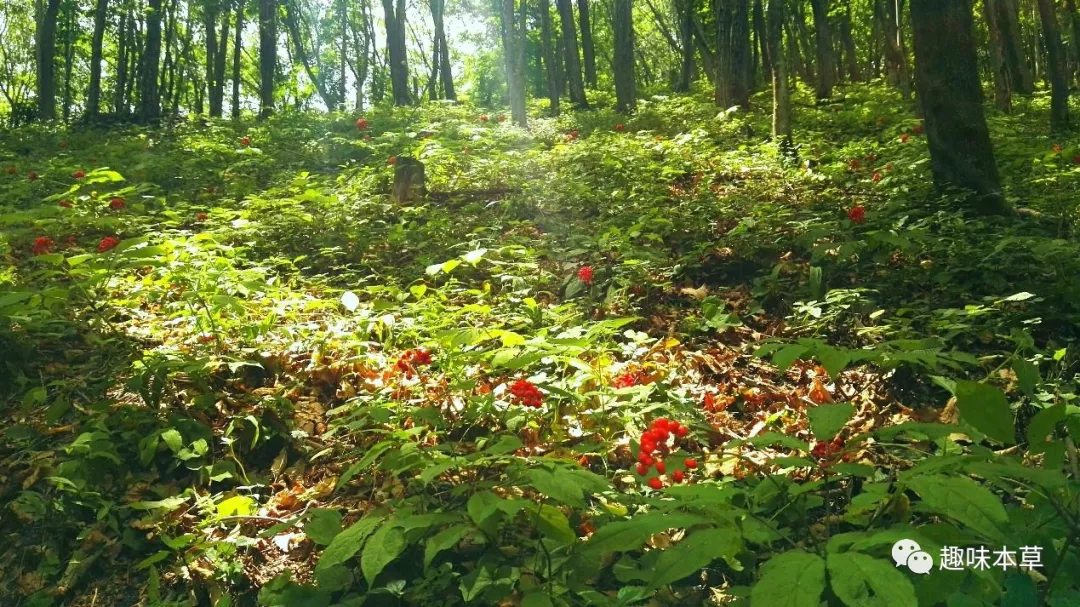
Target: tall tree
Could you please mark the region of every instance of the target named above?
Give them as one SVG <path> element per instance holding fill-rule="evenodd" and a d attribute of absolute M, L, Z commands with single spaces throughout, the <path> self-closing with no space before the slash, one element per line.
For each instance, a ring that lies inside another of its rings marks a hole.
<path fill-rule="evenodd" d="M 229 39 L 229 31 L 232 15 L 229 4 L 233 0 L 223 0 L 224 4 L 218 7 L 221 20 L 221 27 L 218 39 L 218 46 L 215 50 L 212 69 L 213 73 L 213 85 L 209 90 L 210 106 L 210 116 L 219 118 L 223 115 L 224 99 L 225 74 L 227 62 L 227 47 Z"/>
<path fill-rule="evenodd" d="M 1073 60 L 1077 69 L 1076 74 L 1080 82 L 1080 12 L 1078 12 L 1075 0 L 1065 0 L 1065 5 L 1067 10 L 1069 23 L 1071 30 L 1071 43 L 1074 56 Z"/>
<path fill-rule="evenodd" d="M 558 116 L 560 112 L 560 102 L 561 90 L 560 71 L 552 38 L 551 9 L 549 0 L 539 0 L 539 8 L 541 19 L 541 50 L 543 58 L 550 112 L 552 116 Z"/>
<path fill-rule="evenodd" d="M 787 153 L 793 152 L 790 87 L 783 42 L 785 16 L 784 6 L 785 0 L 768 0 L 767 16 L 768 42 L 769 55 L 772 69 L 773 105 L 772 136 L 783 151 Z"/>
<path fill-rule="evenodd" d="M 409 89 L 409 73 L 408 69 L 405 27 L 406 17 L 405 0 L 382 0 L 387 40 L 387 55 L 389 63 L 393 101 L 398 106 L 409 105 L 413 102 Z"/>
<path fill-rule="evenodd" d="M 60 6 L 60 0 L 35 0 L 36 38 L 36 83 L 39 119 L 50 120 L 57 118 L 55 73 L 56 29 Z"/>
<path fill-rule="evenodd" d="M 843 9 L 839 16 L 839 30 L 849 79 L 853 82 L 858 82 L 862 80 L 862 76 L 860 68 L 854 40 L 851 13 L 851 4 L 850 0 L 842 0 Z"/>
<path fill-rule="evenodd" d="M 834 73 L 834 63 L 831 30 L 829 23 L 830 8 L 828 0 L 812 0 L 812 5 L 816 36 L 816 42 L 817 76 L 815 93 L 819 100 L 830 99 L 832 92 Z"/>
<path fill-rule="evenodd" d="M 240 120 L 241 66 L 242 68 L 242 39 L 245 3 L 245 0 L 238 0 L 235 12 L 235 31 L 233 53 L 232 75 L 231 108 L 231 116 L 233 120 Z"/>
<path fill-rule="evenodd" d="M 613 66 L 617 103 L 617 111 L 624 113 L 633 112 L 636 108 L 636 90 L 634 56 L 635 49 L 631 0 L 614 0 L 613 16 L 614 54 Z"/>
<path fill-rule="evenodd" d="M 980 212 L 1001 213 L 1007 210 L 1001 190 L 998 172 L 982 106 L 983 94 L 979 77 L 970 0 L 910 0 L 916 62 L 915 82 L 924 113 L 934 182 L 939 188 L 956 187 L 973 191 L 972 204 Z"/>
<path fill-rule="evenodd" d="M 454 101 L 458 100 L 454 86 L 444 21 L 445 0 L 429 0 L 429 3 L 435 29 L 434 36 L 435 46 L 434 61 L 435 69 L 439 74 L 440 81 L 444 98 Z"/>
<path fill-rule="evenodd" d="M 716 43 L 717 67 L 714 98 L 718 108 L 727 109 L 733 105 L 731 96 L 732 82 L 735 77 L 732 42 L 733 0 L 715 0 L 717 31 Z"/>
<path fill-rule="evenodd" d="M 753 66 L 750 32 L 750 7 L 749 0 L 733 0 L 732 27 L 731 33 L 732 63 L 733 78 L 730 93 L 731 103 L 749 111 L 750 105 L 750 95 L 752 87 L 754 64 Z"/>
<path fill-rule="evenodd" d="M 126 98 L 127 78 L 129 58 L 129 41 L 128 31 L 131 26 L 130 9 L 121 13 L 119 22 L 117 46 L 117 64 L 113 97 L 114 112 L 117 116 L 127 114 Z"/>
<path fill-rule="evenodd" d="M 890 83 L 899 88 L 906 99 L 910 94 L 910 76 L 906 53 L 903 48 L 901 36 L 902 30 L 899 25 L 900 13 L 897 9 L 898 0 L 874 0 L 874 14 L 884 38 L 886 72 Z"/>
<path fill-rule="evenodd" d="M 148 0 L 146 16 L 146 27 L 145 46 L 142 58 L 142 66 L 140 79 L 141 85 L 139 101 L 140 105 L 139 118 L 145 123 L 153 124 L 158 122 L 160 117 L 160 92 L 158 86 L 161 39 L 162 0 Z"/>
<path fill-rule="evenodd" d="M 259 89 L 260 103 L 260 118 L 266 118 L 274 112 L 274 96 L 277 49 L 277 35 L 276 31 L 277 17 L 277 0 L 258 0 L 259 16 L 259 63 L 260 85 Z"/>
<path fill-rule="evenodd" d="M 1062 40 L 1053 0 L 1037 0 L 1038 7 L 1048 58 L 1048 69 L 1051 85 L 1051 127 L 1056 130 L 1066 129 L 1069 124 L 1069 95 L 1067 58 Z"/>
<path fill-rule="evenodd" d="M 326 108 L 330 111 L 336 107 L 335 97 L 326 85 L 325 74 L 314 65 L 313 60 L 307 51 L 300 27 L 300 21 L 299 8 L 296 0 L 286 0 L 285 22 L 292 42 L 292 47 L 308 78 L 312 83 Z"/>
<path fill-rule="evenodd" d="M 695 65 L 695 50 L 693 38 L 694 14 L 696 7 L 696 0 L 676 0 L 676 5 L 679 21 L 679 28 L 681 43 L 681 56 L 680 75 L 675 90 L 682 92 L 689 92 Z"/>
<path fill-rule="evenodd" d="M 525 40 L 525 19 L 516 19 L 515 5 L 514 0 L 503 0 L 501 13 L 504 51 L 507 69 L 507 80 L 511 109 L 511 115 L 514 122 L 523 128 L 527 126 L 525 73 L 523 47 Z M 520 20 L 520 24 L 515 23 Z"/>
<path fill-rule="evenodd" d="M 588 107 L 578 50 L 577 37 L 571 0 L 555 0 L 559 11 L 562 34 L 562 40 L 565 53 L 565 65 L 570 101 L 582 110 Z"/>
<path fill-rule="evenodd" d="M 108 13 L 108 0 L 97 0 L 95 5 L 94 20 L 94 26 L 91 44 L 90 75 L 86 113 L 89 118 L 94 119 L 99 115 L 100 109 L 101 85 L 101 65 L 103 58 L 103 43 Z"/>
<path fill-rule="evenodd" d="M 582 52 L 584 64 L 585 78 L 586 84 L 591 87 L 595 87 L 597 83 L 596 67 L 595 62 L 595 50 L 593 41 L 590 11 L 589 0 L 577 0 L 578 12 L 581 32 Z"/>
<path fill-rule="evenodd" d="M 1013 85 L 1011 81 L 1011 73 L 1006 58 L 1008 50 L 1003 34 L 1002 16 L 995 6 L 995 0 L 984 0 L 983 5 L 984 17 L 990 37 L 991 55 L 995 88 L 995 106 L 1002 112 L 1011 113 Z"/>

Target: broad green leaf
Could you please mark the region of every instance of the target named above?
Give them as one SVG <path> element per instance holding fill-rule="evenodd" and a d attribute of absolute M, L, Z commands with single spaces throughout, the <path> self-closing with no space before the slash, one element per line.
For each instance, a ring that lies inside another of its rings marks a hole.
<path fill-rule="evenodd" d="M 229 498 L 219 503 L 217 507 L 217 513 L 219 517 L 236 516 L 249 516 L 256 510 L 256 501 L 250 497 L 237 495 Z"/>
<path fill-rule="evenodd" d="M 404 530 L 397 525 L 395 521 L 391 521 L 379 528 L 365 545 L 361 557 L 361 569 L 369 588 L 373 588 L 375 579 L 380 572 L 403 552 L 407 545 Z"/>
<path fill-rule="evenodd" d="M 839 374 L 852 362 L 852 354 L 848 351 L 843 349 L 830 346 L 819 346 L 814 350 L 814 354 L 828 373 L 832 379 L 836 379 Z"/>
<path fill-rule="evenodd" d="M 597 558 L 610 552 L 622 552 L 639 549 L 651 535 L 672 528 L 687 528 L 707 522 L 709 520 L 692 514 L 655 512 L 634 517 L 630 520 L 611 523 L 600 527 L 580 549 L 579 554 L 584 558 Z"/>
<path fill-rule="evenodd" d="M 574 506 L 581 505 L 583 498 L 581 488 L 572 482 L 568 482 L 567 475 L 562 475 L 543 468 L 535 468 L 528 471 L 529 481 L 535 488 L 544 494 L 564 504 Z"/>
<path fill-rule="evenodd" d="M 315 508 L 308 515 L 309 520 L 304 527 L 305 535 L 310 538 L 316 543 L 322 545 L 329 545 L 342 530 L 342 515 L 337 509 Z"/>
<path fill-rule="evenodd" d="M 325 549 L 316 566 L 317 571 L 343 563 L 356 554 L 363 546 L 365 541 L 386 518 L 386 513 L 382 511 L 375 511 L 367 515 L 334 537 L 329 546 Z"/>
<path fill-rule="evenodd" d="M 832 440 L 849 420 L 854 416 L 856 409 L 854 405 L 846 403 L 819 405 L 808 409 L 807 413 L 813 433 L 818 440 Z"/>
<path fill-rule="evenodd" d="M 561 510 L 552 505 L 540 504 L 540 509 L 536 521 L 538 529 L 545 535 L 566 544 L 574 543 L 576 536 L 570 526 L 568 520 Z"/>
<path fill-rule="evenodd" d="M 1066 412 L 1066 405 L 1061 404 L 1046 408 L 1039 412 L 1030 422 L 1027 431 L 1027 438 L 1031 448 L 1041 450 L 1047 444 L 1047 440 L 1053 432 L 1056 425 L 1065 418 Z"/>
<path fill-rule="evenodd" d="M 441 552 L 453 547 L 472 531 L 472 527 L 465 524 L 459 524 L 444 529 L 428 540 L 425 547 L 424 564 L 424 568 L 427 569 L 436 556 Z"/>
<path fill-rule="evenodd" d="M 781 371 L 785 371 L 789 367 L 798 359 L 808 352 L 808 348 L 800 345 L 790 345 L 781 349 L 774 354 L 772 360 L 773 364 L 778 367 Z"/>
<path fill-rule="evenodd" d="M 520 607 L 554 607 L 554 604 L 549 596 L 542 588 L 538 588 L 527 594 L 523 598 L 520 603 Z"/>
<path fill-rule="evenodd" d="M 467 506 L 467 510 L 470 517 L 477 525 L 481 525 L 492 515 L 499 510 L 499 506 L 502 499 L 490 491 L 484 490 L 472 495 L 468 501 Z"/>
<path fill-rule="evenodd" d="M 1040 374 L 1037 365 L 1025 359 L 1018 358 L 1013 363 L 1013 370 L 1017 377 L 1017 382 L 1022 392 L 1028 396 L 1034 396 L 1037 384 L 1040 380 Z"/>
<path fill-rule="evenodd" d="M 956 386 L 957 405 L 963 419 L 981 432 L 1003 444 L 1011 444 L 1015 442 L 1014 417 L 1004 393 L 988 384 L 958 379 Z"/>
<path fill-rule="evenodd" d="M 689 576 L 710 564 L 714 559 L 723 558 L 730 563 L 736 563 L 735 558 L 742 545 L 742 539 L 737 529 L 732 526 L 722 528 L 703 529 L 690 534 L 686 539 L 663 551 L 652 567 L 652 576 L 649 583 L 649 588 L 658 588 Z"/>
<path fill-rule="evenodd" d="M 987 488 L 966 477 L 937 475 L 920 475 L 907 481 L 908 486 L 921 496 L 920 508 L 956 520 L 987 539 L 997 540 L 1003 536 L 1002 529 L 1008 522 L 1008 517 L 1000 499 Z"/>
<path fill-rule="evenodd" d="M 820 556 L 799 550 L 792 550 L 774 557 L 766 562 L 761 568 L 761 577 L 751 590 L 751 604 L 755 606 L 778 607 L 818 607 L 825 588 L 825 562 Z"/>
<path fill-rule="evenodd" d="M 919 607 L 914 587 L 901 571 L 889 562 L 856 552 L 829 553 L 827 561 L 830 585 L 834 593 L 849 607 Z"/>

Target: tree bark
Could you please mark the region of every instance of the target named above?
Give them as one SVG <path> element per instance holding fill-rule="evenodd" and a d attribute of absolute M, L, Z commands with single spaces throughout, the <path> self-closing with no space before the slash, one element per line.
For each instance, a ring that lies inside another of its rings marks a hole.
<path fill-rule="evenodd" d="M 277 4 L 276 0 L 258 0 L 259 6 L 259 51 L 260 95 L 260 118 L 264 119 L 270 116 L 274 111 L 274 79 L 276 68 L 277 44 Z"/>
<path fill-rule="evenodd" d="M 695 50 L 693 40 L 694 13 L 696 9 L 696 0 L 677 0 L 676 4 L 679 20 L 679 29 L 681 41 L 681 60 L 679 80 L 675 88 L 678 92 L 686 92 L 690 90 L 695 63 L 694 58 Z"/>
<path fill-rule="evenodd" d="M 732 26 L 731 33 L 732 63 L 733 76 L 730 97 L 732 104 L 748 111 L 750 107 L 750 94 L 752 86 L 752 73 L 753 69 L 750 34 L 750 9 L 749 0 L 733 0 Z"/>
<path fill-rule="evenodd" d="M 227 63 L 227 49 L 231 16 L 228 4 L 230 0 L 226 0 L 226 5 L 220 10 L 221 22 L 221 30 L 218 39 L 218 47 L 215 52 L 213 69 L 214 73 L 213 87 L 210 93 L 210 116 L 219 118 L 223 116 L 225 70 Z"/>
<path fill-rule="evenodd" d="M 520 49 L 525 40 L 525 21 L 521 19 L 520 28 L 516 22 L 515 5 L 514 0 L 502 0 L 503 37 L 504 53 L 506 58 L 508 91 L 510 98 L 511 114 L 512 120 L 522 128 L 527 127 L 526 92 L 524 68 L 524 56 Z"/>
<path fill-rule="evenodd" d="M 127 31 L 130 26 L 129 21 L 128 12 L 126 11 L 121 14 L 119 23 L 117 44 L 118 46 L 118 53 L 116 77 L 116 82 L 113 94 L 113 99 L 114 113 L 119 116 L 126 112 L 126 108 L 124 103 L 127 83 L 126 80 L 129 49 Z"/>
<path fill-rule="evenodd" d="M 36 83 L 38 107 L 38 117 L 43 120 L 52 120 L 57 117 L 55 72 L 56 28 L 61 0 L 35 0 L 36 36 Z"/>
<path fill-rule="evenodd" d="M 1005 58 L 1010 72 L 1010 80 L 1016 93 L 1025 94 L 1032 94 L 1035 88 L 1032 73 L 1028 66 L 1024 51 L 1019 20 L 1019 8 L 1014 0 L 993 0 L 995 7 L 998 11 L 997 19 L 1005 45 L 1006 54 Z"/>
<path fill-rule="evenodd" d="M 391 87 L 394 104 L 400 106 L 409 105 L 413 102 L 409 89 L 409 82 L 406 41 L 405 34 L 405 0 L 382 0 L 387 37 L 387 54 L 389 62 L 391 81 Z"/>
<path fill-rule="evenodd" d="M 632 18 L 632 9 L 631 0 L 614 0 L 613 16 L 614 52 L 613 66 L 617 103 L 617 110 L 621 113 L 630 113 L 636 110 L 636 91 L 634 55 L 635 45 Z"/>
<path fill-rule="evenodd" d="M 1078 12 L 1075 0 L 1066 0 L 1065 5 L 1068 12 L 1068 16 L 1071 30 L 1071 42 L 1074 55 L 1074 59 L 1076 70 L 1077 82 L 1080 82 L 1080 12 Z"/>
<path fill-rule="evenodd" d="M 886 59 L 886 71 L 890 83 L 899 88 L 905 98 L 909 98 L 911 92 L 910 83 L 911 79 L 906 56 L 900 41 L 900 33 L 896 0 L 875 0 L 875 15 L 879 21 L 884 40 Z"/>
<path fill-rule="evenodd" d="M 995 88 L 995 105 L 997 109 L 1005 113 L 1011 113 L 1012 107 L 1012 96 L 1013 86 L 1011 82 L 1011 74 L 1005 59 L 1006 51 L 998 11 L 994 5 L 994 0 L 983 0 L 984 18 L 986 22 L 990 37 L 991 57 Z"/>
<path fill-rule="evenodd" d="M 1038 7 L 1048 58 L 1048 69 L 1051 86 L 1051 128 L 1055 130 L 1063 130 L 1069 127 L 1069 99 L 1067 59 L 1056 14 L 1053 0 L 1037 0 Z"/>
<path fill-rule="evenodd" d="M 235 15 L 235 32 L 233 53 L 232 76 L 231 107 L 231 118 L 234 120 L 240 120 L 240 102 L 241 80 L 242 52 L 242 38 L 245 0 L 238 0 Z"/>
<path fill-rule="evenodd" d="M 976 210 L 987 213 L 1002 213 L 1007 211 L 982 106 L 983 99 L 976 54 L 970 0 L 911 0 L 911 9 L 916 61 L 915 79 L 919 98 L 924 112 L 934 183 L 939 188 L 956 187 L 974 192 L 969 201 Z"/>
<path fill-rule="evenodd" d="M 716 54 L 717 58 L 714 98 L 716 105 L 720 108 L 725 110 L 733 105 L 731 93 L 735 76 L 733 57 L 732 30 L 734 0 L 716 0 L 717 42 Z"/>
<path fill-rule="evenodd" d="M 816 36 L 817 66 L 816 95 L 819 100 L 826 100 L 831 97 L 834 77 L 834 63 L 831 31 L 829 23 L 829 0 L 812 0 L 812 5 Z"/>
<path fill-rule="evenodd" d="M 846 61 L 846 65 L 849 79 L 853 82 L 861 82 L 862 76 L 859 64 L 853 35 L 851 13 L 850 0 L 843 0 L 844 11 L 840 14 L 840 35 Z"/>
<path fill-rule="evenodd" d="M 73 99 L 72 82 L 72 77 L 74 62 L 76 29 L 75 24 L 75 5 L 70 3 L 64 8 L 65 17 L 64 76 L 62 118 L 65 122 L 69 120 L 71 107 Z"/>
<path fill-rule="evenodd" d="M 87 99 L 87 117 L 92 120 L 97 118 L 100 112 L 101 82 L 101 65 L 103 58 L 103 42 L 108 11 L 108 0 L 97 0 L 95 7 L 94 20 L 94 29 L 92 34 L 90 68 L 90 78 Z"/>
<path fill-rule="evenodd" d="M 146 16 L 146 38 L 145 47 L 142 59 L 142 67 L 140 97 L 140 118 L 143 123 L 152 124 L 158 123 L 160 119 L 160 94 L 158 86 L 160 53 L 161 45 L 161 12 L 162 0 L 148 0 Z"/>
<path fill-rule="evenodd" d="M 771 59 L 769 49 L 769 39 L 762 0 L 754 0 L 753 11 L 753 26 L 760 50 L 761 63 L 761 67 L 766 78 L 771 78 L 772 68 Z"/>
<path fill-rule="evenodd" d="M 545 71 L 547 91 L 551 116 L 558 116 L 560 112 L 560 99 L 561 89 L 559 79 L 559 70 L 552 38 L 551 11 L 549 0 L 539 0 L 539 7 L 541 19 L 541 49 Z"/>
<path fill-rule="evenodd" d="M 783 38 L 785 17 L 784 12 L 784 0 L 768 0 L 767 18 L 769 55 L 772 67 L 773 107 L 772 136 L 783 151 L 787 153 L 793 152 L 790 86 L 784 52 Z"/>
<path fill-rule="evenodd" d="M 571 102 L 581 109 L 587 109 L 588 106 L 578 50 L 577 37 L 571 0 L 556 0 L 557 7 L 560 15 L 563 45 L 565 53 L 565 65 L 568 82 L 568 89 Z"/>
<path fill-rule="evenodd" d="M 443 91 L 444 98 L 453 101 L 457 100 L 456 92 L 454 87 L 444 22 L 445 0 L 430 0 L 430 8 L 435 28 L 434 37 L 437 50 L 434 59 Z"/>
<path fill-rule="evenodd" d="M 597 79 L 595 61 L 595 53 L 592 33 L 589 0 L 577 0 L 579 20 L 581 32 L 582 52 L 584 64 L 585 76 L 585 83 L 590 87 L 596 87 Z"/>

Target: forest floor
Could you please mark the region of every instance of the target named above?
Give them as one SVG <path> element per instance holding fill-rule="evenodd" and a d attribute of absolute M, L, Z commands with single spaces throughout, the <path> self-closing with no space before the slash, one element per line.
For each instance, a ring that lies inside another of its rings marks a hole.
<path fill-rule="evenodd" d="M 1080 410 L 1072 406 L 1080 290 L 1074 195 L 1080 185 L 1080 139 L 1053 138 L 1044 126 L 1047 98 L 1022 99 L 1015 116 L 991 116 L 991 128 L 1010 201 L 1033 211 L 1009 218 L 976 217 L 931 191 L 926 141 L 912 105 L 880 87 L 851 87 L 833 103 L 814 106 L 803 90 L 796 97 L 798 159 L 782 158 L 767 140 L 768 114 L 720 114 L 703 96 L 653 97 L 630 119 L 602 110 L 533 120 L 527 132 L 468 106 L 433 106 L 356 115 L 283 115 L 263 123 L 184 123 L 165 130 L 23 128 L 0 140 L 0 349 L 0 395 L 9 413 L 0 438 L 0 533 L 9 547 L 0 557 L 0 602 L 6 605 L 506 605 L 776 604 L 797 592 L 848 606 L 872 596 L 902 605 L 1029 603 L 1080 598 L 1080 560 L 1070 551 L 1072 486 L 1062 471 L 1076 449 L 1055 437 L 1080 426 Z M 901 537 L 916 538 L 935 559 L 946 545 L 1043 545 L 1042 569 L 899 573 L 889 549 Z M 410 156 L 425 164 L 426 200 L 397 204 L 388 198 L 396 161 Z"/>

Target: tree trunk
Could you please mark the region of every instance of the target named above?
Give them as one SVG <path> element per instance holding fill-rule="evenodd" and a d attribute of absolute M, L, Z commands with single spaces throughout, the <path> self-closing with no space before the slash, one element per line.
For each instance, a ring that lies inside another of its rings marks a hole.
<path fill-rule="evenodd" d="M 203 18 L 205 50 L 205 74 L 204 79 L 208 93 L 211 116 L 213 115 L 215 104 L 215 57 L 218 47 L 216 25 L 218 10 L 217 4 L 219 0 L 208 0 L 204 6 L 204 14 Z"/>
<path fill-rule="evenodd" d="M 716 0 L 717 40 L 716 44 L 717 66 L 714 97 L 715 102 L 718 107 L 725 110 L 733 105 L 731 93 L 735 76 L 734 69 L 732 39 L 733 4 L 735 0 Z"/>
<path fill-rule="evenodd" d="M 732 66 L 733 75 L 730 96 L 731 103 L 748 111 L 750 107 L 750 93 L 752 86 L 752 73 L 753 69 L 750 34 L 750 9 L 749 0 L 733 0 L 732 27 L 731 32 Z"/>
<path fill-rule="evenodd" d="M 558 64 L 555 59 L 556 55 L 552 39 L 550 5 L 549 0 L 539 0 L 539 7 L 541 19 L 541 44 L 550 112 L 552 116 L 558 116 L 560 112 L 560 89 Z"/>
<path fill-rule="evenodd" d="M 1076 69 L 1077 81 L 1080 82 L 1080 12 L 1078 12 L 1075 0 L 1066 0 L 1065 5 L 1067 9 L 1071 30 L 1071 41 Z"/>
<path fill-rule="evenodd" d="M 978 69 L 970 0 L 911 0 L 911 9 L 916 61 L 915 80 L 924 113 L 934 182 L 939 188 L 956 187 L 975 192 L 971 201 L 977 210 L 988 213 L 1002 213 L 1008 210 L 1001 192 L 998 172 L 982 106 L 983 98 Z"/>
<path fill-rule="evenodd" d="M 680 75 L 675 90 L 681 92 L 686 92 L 690 90 L 695 65 L 694 58 L 695 50 L 693 42 L 693 35 L 694 13 L 696 9 L 696 0 L 677 0 L 676 4 L 679 20 L 679 29 L 681 40 L 681 58 Z"/>
<path fill-rule="evenodd" d="M 158 86 L 160 53 L 161 45 L 161 12 L 162 0 L 148 0 L 146 16 L 146 36 L 145 47 L 142 59 L 142 67 L 140 97 L 140 118 L 143 123 L 150 124 L 158 124 L 160 117 L 160 96 Z"/>
<path fill-rule="evenodd" d="M 336 104 L 334 97 L 326 87 L 323 76 L 315 71 L 302 38 L 299 23 L 298 8 L 294 0 L 288 0 L 285 4 L 286 10 L 286 25 L 296 54 L 308 78 L 312 83 L 328 111 L 332 111 Z"/>
<path fill-rule="evenodd" d="M 769 46 L 769 39 L 762 0 L 754 0 L 753 11 L 753 26 L 760 50 L 761 63 L 761 67 L 766 78 L 771 78 L 772 68 Z"/>
<path fill-rule="evenodd" d="M 239 0 L 237 4 L 235 18 L 235 32 L 233 54 L 232 77 L 231 114 L 232 120 L 240 120 L 240 98 L 242 54 L 242 38 L 245 0 Z"/>
<path fill-rule="evenodd" d="M 382 0 L 385 17 L 387 40 L 387 52 L 389 63 L 392 93 L 394 104 L 400 106 L 409 105 L 413 102 L 409 89 L 409 82 L 405 28 L 405 0 Z"/>
<path fill-rule="evenodd" d="M 910 98 L 910 77 L 907 59 L 900 42 L 900 31 L 898 25 L 898 17 L 895 0 L 875 0 L 875 14 L 880 23 L 885 45 L 886 63 L 886 71 L 890 83 L 899 88 L 905 98 Z"/>
<path fill-rule="evenodd" d="M 213 87 L 210 92 L 210 116 L 219 118 L 223 116 L 225 68 L 227 63 L 227 46 L 229 38 L 229 33 L 231 14 L 226 0 L 226 4 L 220 12 L 221 20 L 221 30 L 217 40 L 219 48 L 215 49 L 213 70 L 214 74 Z"/>
<path fill-rule="evenodd" d="M 767 18 L 769 55 L 772 67 L 773 105 L 772 137 L 785 153 L 793 152 L 790 87 L 783 42 L 785 16 L 784 11 L 784 0 L 768 0 Z"/>
<path fill-rule="evenodd" d="M 577 37 L 571 0 L 556 0 L 557 7 L 560 15 L 563 45 L 565 53 L 565 63 L 570 101 L 581 109 L 587 109 L 588 106 L 578 50 Z"/>
<path fill-rule="evenodd" d="M 259 62 L 260 84 L 260 118 L 266 119 L 274 112 L 274 79 L 276 68 L 277 44 L 277 34 L 276 30 L 277 18 L 277 0 L 258 0 L 259 6 Z"/>
<path fill-rule="evenodd" d="M 858 82 L 862 80 L 862 75 L 859 66 L 855 43 L 853 37 L 851 13 L 850 0 L 843 0 L 844 11 L 840 14 L 840 31 L 841 41 L 846 59 L 848 76 L 852 82 Z"/>
<path fill-rule="evenodd" d="M 439 73 L 439 80 L 442 86 L 444 99 L 457 101 L 456 92 L 454 87 L 444 22 L 445 0 L 430 0 L 430 8 L 434 25 L 434 40 L 437 50 L 434 55 L 435 70 Z"/>
<path fill-rule="evenodd" d="M 585 78 L 585 83 L 589 86 L 595 88 L 597 83 L 597 79 L 595 61 L 595 53 L 592 33 L 589 0 L 577 0 L 579 18 L 581 31 L 582 53 L 584 62 Z"/>
<path fill-rule="evenodd" d="M 113 102 L 114 112 L 118 116 L 127 112 L 124 104 L 125 96 L 128 57 L 129 51 L 127 40 L 127 31 L 130 26 L 129 21 L 128 14 L 125 10 L 121 15 L 119 23 L 118 36 L 118 53 L 116 79 Z"/>
<path fill-rule="evenodd" d="M 525 75 L 524 70 L 524 56 L 519 50 L 520 45 L 524 45 L 525 35 L 525 22 L 521 19 L 520 30 L 517 24 L 514 0 L 502 0 L 502 8 L 503 42 L 507 71 L 507 82 L 510 99 L 511 115 L 514 122 L 524 129 L 527 125 Z"/>
<path fill-rule="evenodd" d="M 984 16 L 990 36 L 991 54 L 995 88 L 995 107 L 1005 113 L 1011 113 L 1012 107 L 1012 96 L 1013 86 L 1011 82 L 1011 74 L 1005 59 L 1006 52 L 1005 43 L 1003 39 L 998 10 L 994 6 L 994 0 L 983 0 Z"/>
<path fill-rule="evenodd" d="M 94 29 L 92 34 L 90 68 L 90 78 L 87 102 L 87 116 L 91 119 L 96 119 L 100 112 L 101 82 L 101 65 L 103 57 L 103 42 L 108 12 L 108 0 L 97 0 L 95 7 L 94 20 Z"/>
<path fill-rule="evenodd" d="M 1069 97 L 1067 59 L 1057 19 L 1053 0 L 1037 0 L 1039 13 L 1048 55 L 1048 68 L 1051 86 L 1051 128 L 1055 130 L 1063 130 L 1068 128 L 1069 122 Z"/>
<path fill-rule="evenodd" d="M 816 37 L 817 66 L 816 95 L 819 100 L 826 100 L 831 97 L 834 77 L 834 62 L 832 46 L 832 38 L 829 23 L 829 5 L 828 0 L 812 0 L 812 4 Z"/>
<path fill-rule="evenodd" d="M 636 110 L 636 92 L 634 54 L 635 50 L 631 0 L 614 0 L 613 17 L 612 17 L 614 56 L 613 66 L 617 103 L 617 111 L 621 113 L 630 113 Z"/>
<path fill-rule="evenodd" d="M 57 116 L 55 71 L 56 29 L 60 5 L 60 0 L 36 0 L 35 5 L 36 31 L 36 77 L 38 109 L 38 117 L 43 120 L 54 120 Z"/>
<path fill-rule="evenodd" d="M 69 3 L 65 8 L 65 42 L 64 65 L 64 81 L 63 98 L 62 117 L 65 122 L 69 120 L 71 107 L 73 99 L 72 84 L 72 75 L 74 64 L 76 30 L 75 5 Z"/>

